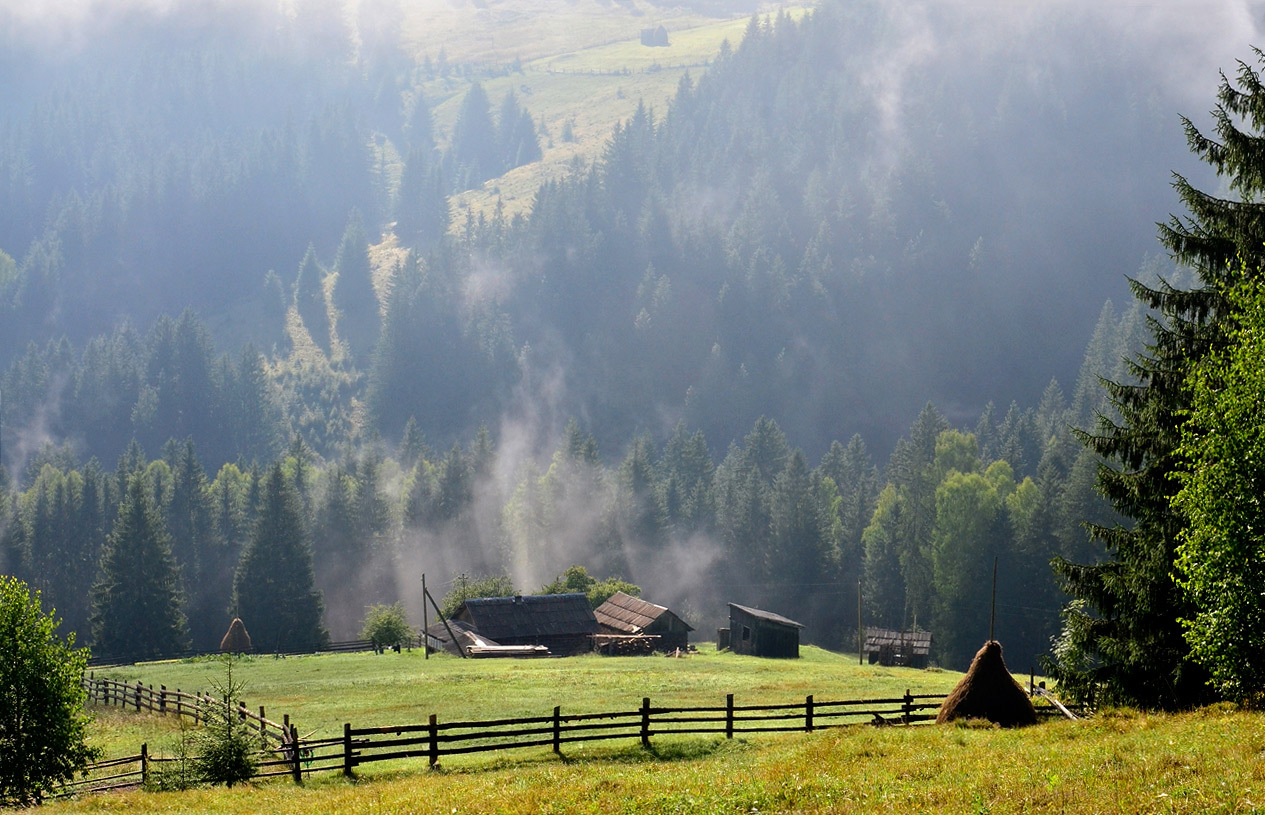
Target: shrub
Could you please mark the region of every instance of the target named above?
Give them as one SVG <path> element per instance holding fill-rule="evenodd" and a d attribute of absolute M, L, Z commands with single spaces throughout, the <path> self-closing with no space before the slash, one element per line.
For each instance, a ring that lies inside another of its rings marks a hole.
<path fill-rule="evenodd" d="M 363 624 L 362 638 L 373 640 L 379 647 L 389 647 L 405 645 L 414 635 L 414 630 L 408 625 L 406 613 L 401 603 L 396 603 L 391 605 L 374 605 L 369 607 Z"/>
<path fill-rule="evenodd" d="M 0 711 L 0 806 L 37 804 L 53 786 L 70 780 L 101 753 L 86 743 L 89 718 L 83 711 L 85 696 L 81 681 L 87 658 L 87 649 L 75 649 L 73 633 L 64 642 L 55 633 L 60 621 L 42 611 L 39 592 L 32 592 L 26 584 L 11 576 L 0 576 Z"/>

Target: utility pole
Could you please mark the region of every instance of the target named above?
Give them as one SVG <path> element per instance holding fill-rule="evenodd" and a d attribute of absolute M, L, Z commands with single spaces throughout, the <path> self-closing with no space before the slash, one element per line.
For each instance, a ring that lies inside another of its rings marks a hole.
<path fill-rule="evenodd" d="M 423 572 L 421 579 L 423 594 L 423 644 L 424 660 L 429 660 L 428 635 L 427 631 L 428 627 L 428 617 L 426 601 L 428 595 L 426 585 L 426 576 Z"/>

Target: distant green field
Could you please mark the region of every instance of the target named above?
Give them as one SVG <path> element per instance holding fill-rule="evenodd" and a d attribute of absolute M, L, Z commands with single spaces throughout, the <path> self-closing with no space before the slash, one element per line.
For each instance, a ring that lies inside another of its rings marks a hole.
<path fill-rule="evenodd" d="M 511 26 L 497 29 L 500 55 L 547 52 L 519 62 L 522 70 L 493 78 L 477 77 L 495 106 L 511 90 L 550 134 L 542 141 L 543 159 L 486 182 L 481 188 L 454 196 L 452 204 L 457 225 L 462 222 L 467 205 L 475 212 L 490 213 L 499 199 L 508 217 L 527 209 L 540 182 L 565 175 L 574 160 L 590 161 L 599 156 L 615 124 L 630 117 L 641 102 L 661 117 L 686 72 L 696 78 L 706 71 L 726 39 L 735 48 L 740 42 L 750 19 L 746 16 L 719 20 L 693 16 L 673 18 L 641 17 L 619 24 L 600 25 L 592 18 L 585 18 L 588 42 L 581 32 L 557 39 L 557 52 L 549 52 L 549 42 L 516 48 L 514 42 L 540 32 L 537 27 Z M 449 138 L 469 81 L 450 78 L 430 81 L 422 87 L 434 110 L 436 132 L 441 144 Z M 669 30 L 669 47 L 647 47 L 640 43 L 639 28 L 661 20 Z M 804 4 L 770 3 L 765 17 L 783 10 L 798 20 L 810 7 Z M 562 141 L 563 128 L 569 120 L 574 134 L 573 142 Z"/>

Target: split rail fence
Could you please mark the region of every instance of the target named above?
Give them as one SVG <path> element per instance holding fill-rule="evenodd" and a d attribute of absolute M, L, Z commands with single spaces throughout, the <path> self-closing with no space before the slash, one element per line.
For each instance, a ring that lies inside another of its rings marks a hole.
<path fill-rule="evenodd" d="M 236 709 L 239 717 L 259 734 L 261 749 L 268 757 L 260 763 L 256 778 L 289 776 L 297 783 L 312 772 L 337 771 L 353 776 L 358 767 L 376 762 L 424 758 L 432 768 L 446 757 L 527 748 L 547 748 L 560 755 L 565 744 L 637 739 L 643 748 L 651 749 L 651 739 L 659 736 L 712 735 L 730 738 L 740 734 L 815 731 L 857 724 L 908 726 L 932 721 L 946 694 L 913 694 L 907 691 L 903 697 L 821 702 L 810 695 L 801 703 L 770 705 L 737 705 L 733 694 L 727 694 L 723 705 L 671 707 L 653 705 L 647 696 L 637 708 L 609 712 L 564 714 L 558 705 L 549 715 L 521 718 L 441 722 L 433 713 L 425 723 L 357 728 L 346 722 L 341 738 L 301 739 L 287 715 L 281 724 L 268 720 L 261 706 L 257 715 L 240 702 Z M 221 698 L 107 680 L 84 679 L 92 700 L 101 704 L 117 704 L 140 711 L 182 715 L 203 722 L 209 705 L 225 704 Z M 145 785 L 149 773 L 163 762 L 177 760 L 149 756 L 144 745 L 140 754 L 95 764 L 89 778 L 66 787 L 70 794 Z M 1049 705 L 1037 705 L 1042 716 L 1059 716 L 1061 711 Z"/>

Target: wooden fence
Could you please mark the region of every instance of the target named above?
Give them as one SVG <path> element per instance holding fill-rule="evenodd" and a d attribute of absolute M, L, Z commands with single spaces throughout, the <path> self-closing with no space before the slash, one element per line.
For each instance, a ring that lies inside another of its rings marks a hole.
<path fill-rule="evenodd" d="M 381 646 L 373 640 L 359 639 L 327 643 L 317 647 L 302 649 L 256 649 L 255 656 L 294 656 L 318 653 L 342 653 L 392 650 L 392 646 Z M 147 661 L 191 658 L 222 655 L 218 649 L 206 650 L 189 649 L 180 651 L 168 652 L 158 655 L 150 654 L 96 655 L 89 660 L 88 667 L 95 668 L 133 664 Z M 405 649 L 420 648 L 423 638 L 418 636 L 409 638 L 403 643 Z M 401 650 L 396 646 L 394 650 Z"/>
<path fill-rule="evenodd" d="M 652 706 L 650 698 L 643 698 L 640 708 L 611 712 L 566 715 L 556 706 L 551 715 L 518 719 L 442 722 L 433 714 L 425 724 L 357 728 L 345 723 L 342 741 L 342 771 L 351 776 L 357 766 L 377 761 L 425 757 L 432 767 L 446 756 L 515 749 L 548 747 L 561 754 L 563 744 L 615 740 L 638 740 L 648 749 L 654 736 L 704 734 L 732 737 L 736 734 L 782 732 L 811 732 L 847 724 L 870 723 L 889 725 L 911 725 L 933 719 L 945 694 L 913 695 L 908 692 L 900 698 L 839 701 L 817 701 L 810 694 L 803 703 L 775 705 L 735 705 L 733 694 L 727 694 L 724 706 L 670 707 Z"/>
<path fill-rule="evenodd" d="M 140 683 L 125 683 L 110 679 L 97 679 L 90 675 L 82 681 L 90 703 L 108 706 L 112 705 L 146 712 L 190 718 L 196 724 L 203 723 L 209 711 L 226 703 L 224 699 L 201 693 L 188 693 L 178 689 L 170 690 L 163 684 L 156 691 L 153 686 Z M 281 724 L 268 719 L 264 707 L 260 706 L 257 713 L 247 708 L 244 702 L 239 701 L 235 709 L 239 719 L 259 735 L 261 748 L 279 747 L 292 741 L 292 727 L 287 713 Z"/>
<path fill-rule="evenodd" d="M 261 706 L 257 715 L 239 703 L 236 714 L 259 734 L 262 759 L 254 778 L 289 776 L 297 783 L 312 772 L 337 771 L 352 776 L 358 766 L 389 760 L 425 758 L 433 768 L 445 757 L 526 748 L 547 748 L 560 755 L 565 744 L 635 739 L 648 750 L 653 737 L 703 734 L 732 738 L 737 734 L 808 732 L 859 724 L 909 726 L 932 721 L 946 694 L 913 694 L 908 691 L 900 698 L 819 701 L 809 694 L 802 703 L 767 705 L 736 705 L 734 694 L 727 695 L 723 706 L 655 706 L 647 696 L 637 708 L 609 712 L 564 714 L 558 705 L 549 715 L 521 718 L 441 722 L 433 713 L 425 723 L 357 728 L 346 722 L 341 738 L 301 739 L 287 715 L 282 725 L 267 719 Z M 210 696 L 109 680 L 84 679 L 92 701 L 145 711 L 186 716 L 199 723 L 205 720 L 207 706 L 225 703 Z M 152 757 L 143 744 L 140 754 L 92 765 L 88 778 L 67 786 L 66 793 L 96 792 L 144 785 L 156 765 L 177 759 Z M 1036 706 L 1041 717 L 1063 715 L 1066 710 L 1046 704 Z"/>

